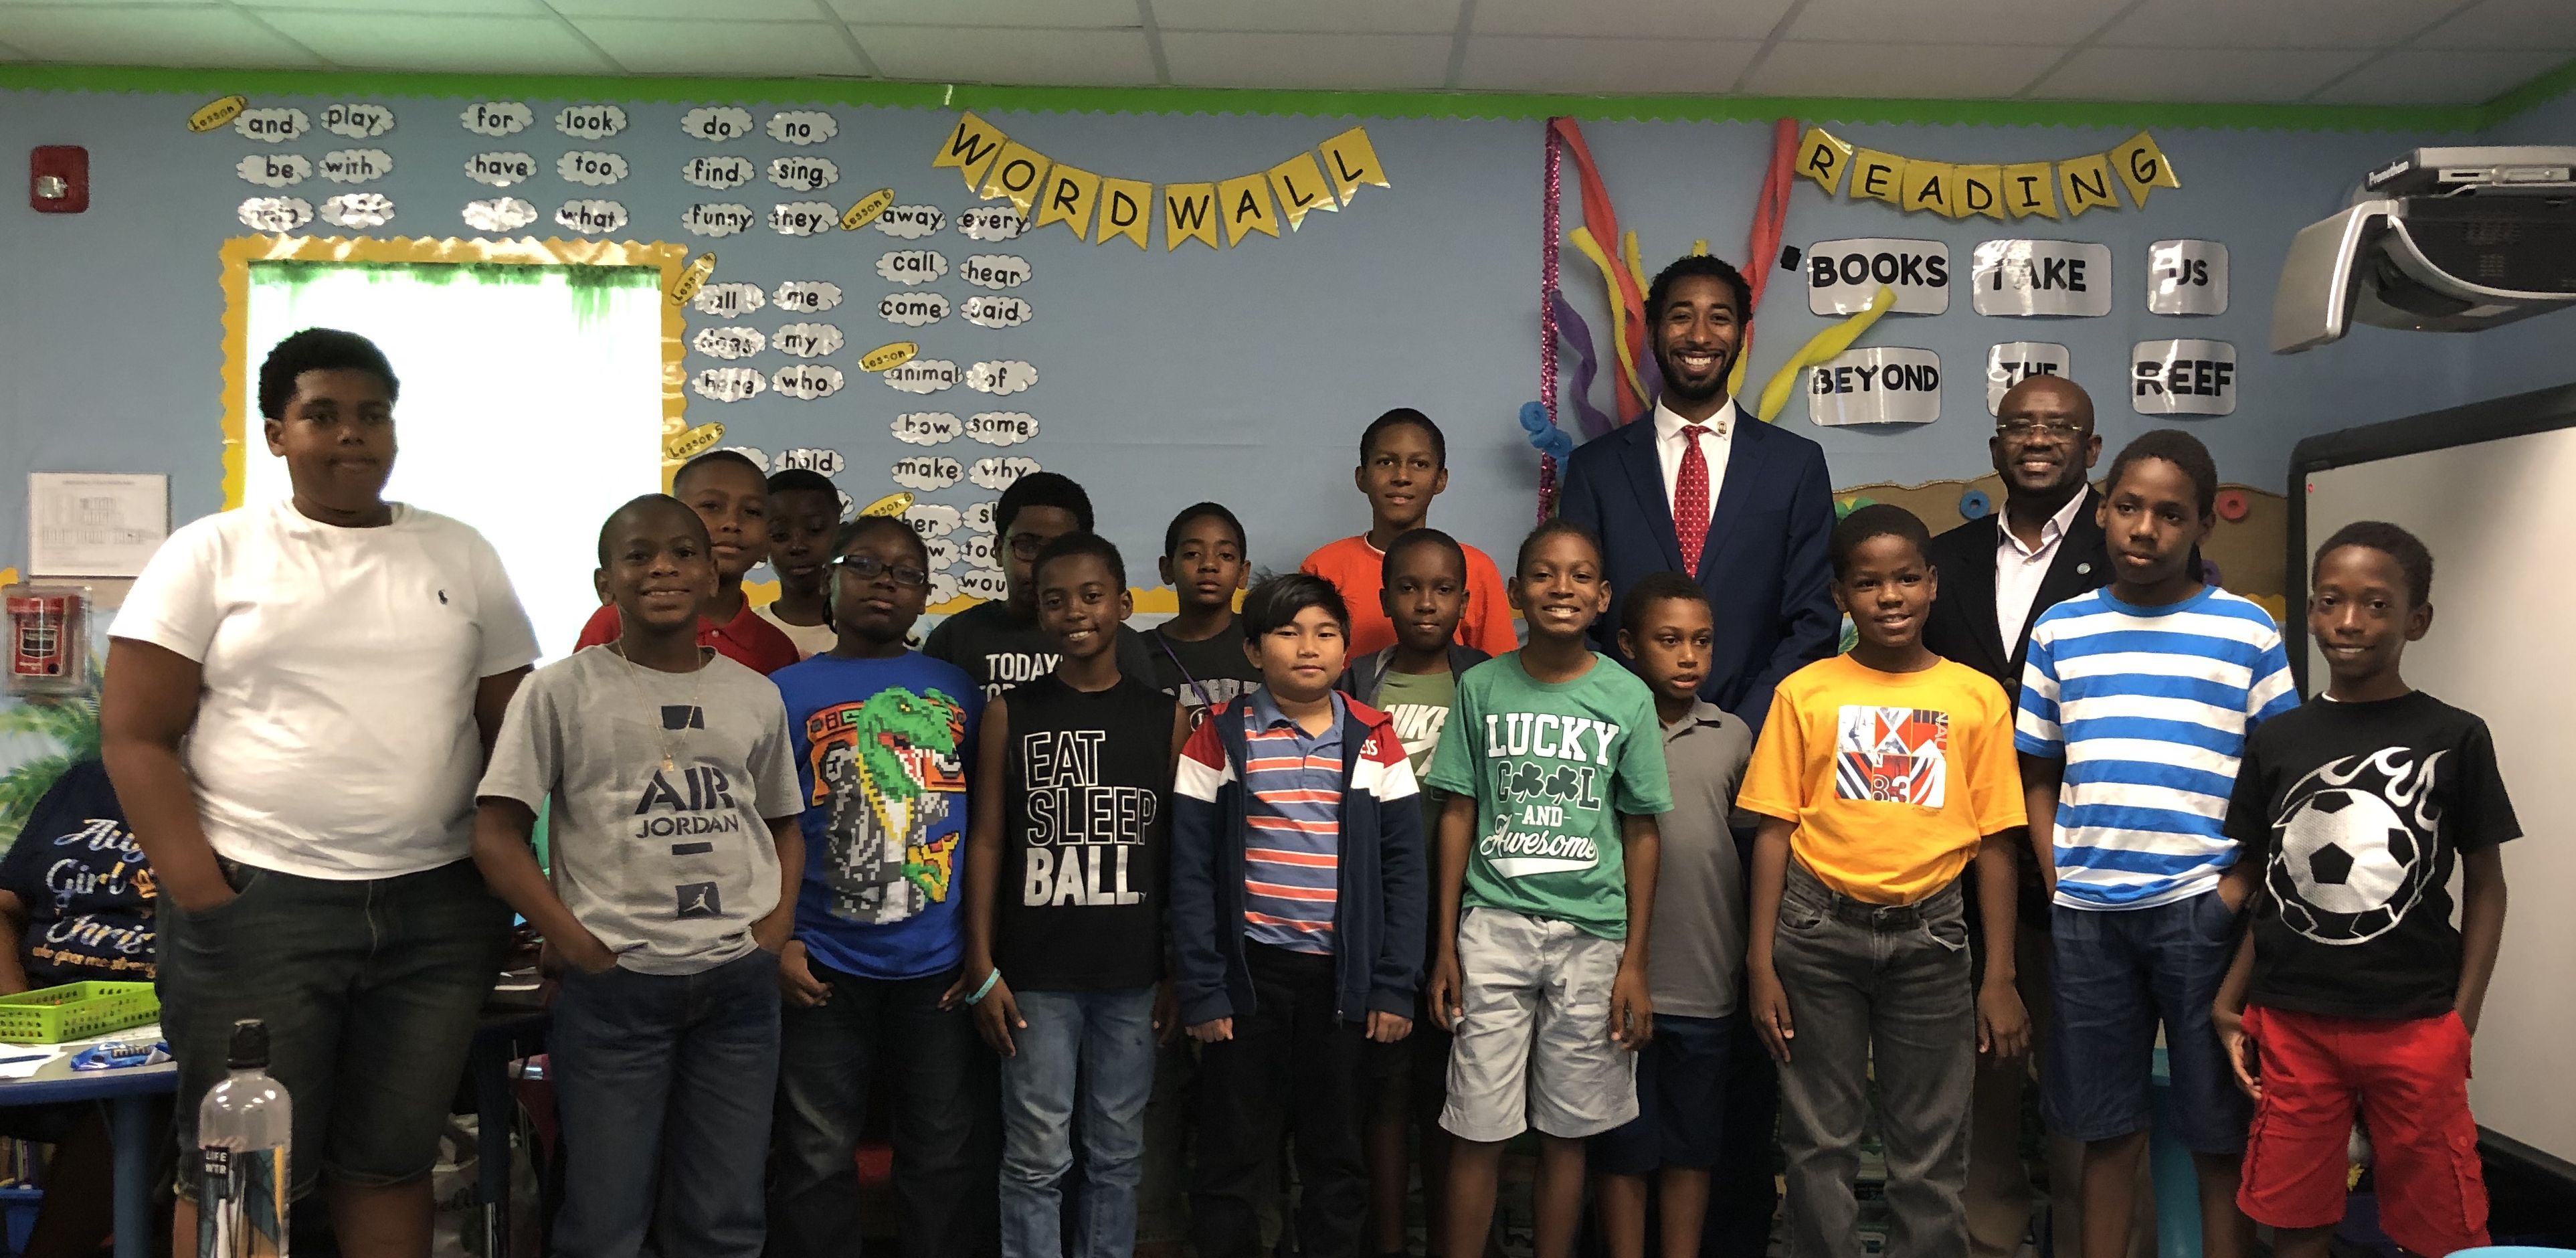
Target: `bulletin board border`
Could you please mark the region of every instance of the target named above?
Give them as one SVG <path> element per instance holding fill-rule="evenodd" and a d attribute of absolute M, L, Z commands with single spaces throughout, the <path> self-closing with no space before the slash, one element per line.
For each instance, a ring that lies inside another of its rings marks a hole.
<path fill-rule="evenodd" d="M 2576 89 L 2575 59 L 2479 105 L 2413 106 L 1698 96 L 1595 96 L 1448 92 L 1358 92 L 1140 87 L 1030 87 L 828 79 L 495 75 L 400 72 L 188 69 L 23 64 L 0 66 L 0 90 L 313 96 L 340 94 L 404 98 L 519 97 L 546 100 L 872 106 L 1008 113 L 1213 114 L 1525 121 L 1565 115 L 1587 121 L 1768 122 L 1781 118 L 1848 124 L 2212 129 L 2375 132 L 2475 133 Z"/>
<path fill-rule="evenodd" d="M 538 265 L 543 266 L 654 266 L 661 272 L 660 289 L 667 295 L 689 263 L 688 246 L 679 243 L 515 238 L 505 239 L 322 237 L 253 235 L 229 238 L 221 245 L 222 331 L 222 479 L 224 511 L 243 506 L 246 490 L 247 435 L 252 427 L 251 362 L 247 340 L 249 269 L 254 262 L 317 262 Z M 685 429 L 686 327 L 681 302 L 662 300 L 663 430 L 656 442 Z"/>

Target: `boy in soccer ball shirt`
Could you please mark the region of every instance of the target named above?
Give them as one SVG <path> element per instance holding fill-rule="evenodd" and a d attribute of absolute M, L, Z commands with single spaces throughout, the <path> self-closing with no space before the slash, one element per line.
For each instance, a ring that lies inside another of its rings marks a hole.
<path fill-rule="evenodd" d="M 1586 633 L 1610 603 L 1598 542 L 1584 526 L 1559 519 L 1541 525 L 1523 542 L 1507 595 L 1529 622 L 1530 645 L 1467 670 L 1428 775 L 1431 785 L 1452 795 L 1440 818 L 1437 867 L 1439 919 L 1429 1001 L 1435 1019 L 1455 1035 L 1442 1126 L 1458 1138 L 1447 1189 L 1452 1251 L 1477 1251 L 1489 1231 L 1504 1142 L 1533 1125 L 1541 1132 L 1535 1243 L 1536 1258 L 1568 1258 L 1579 1218 L 1586 1140 L 1635 1119 L 1634 1054 L 1653 1031 L 1647 955 L 1660 846 L 1656 817 L 1673 807 L 1653 693 L 1633 673 L 1589 649 Z"/>
<path fill-rule="evenodd" d="M 2398 669 L 2404 646 L 2430 630 L 2433 558 L 2418 539 L 2395 525 L 2366 521 L 2342 528 L 2316 553 L 2307 618 L 2332 677 L 2323 695 L 2264 725 L 2249 739 L 2226 823 L 2259 876 L 2252 931 L 2231 968 L 2213 1014 L 2240 1085 L 2257 1103 L 2238 1204 L 2253 1220 L 2274 1226 L 2279 1258 L 2321 1258 L 2345 1207 L 2346 1140 L 2358 1105 L 2375 1146 L 2382 1228 L 2411 1253 L 2434 1255 L 2487 1245 L 2487 1204 L 2466 1087 L 2471 1040 L 2499 950 L 2507 895 L 2498 845 L 2521 834 L 2482 720 L 2407 686 Z M 2447 887 L 2455 860 L 2465 875 L 2460 927 L 2454 928 Z"/>

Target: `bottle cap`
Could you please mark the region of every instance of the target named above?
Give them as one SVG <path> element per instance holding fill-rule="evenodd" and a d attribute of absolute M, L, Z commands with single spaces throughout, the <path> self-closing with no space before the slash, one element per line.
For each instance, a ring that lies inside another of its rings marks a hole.
<path fill-rule="evenodd" d="M 269 1037 L 263 1021 L 256 1019 L 241 1019 L 234 1023 L 229 1047 L 228 1066 L 233 1069 L 264 1068 L 269 1062 Z"/>

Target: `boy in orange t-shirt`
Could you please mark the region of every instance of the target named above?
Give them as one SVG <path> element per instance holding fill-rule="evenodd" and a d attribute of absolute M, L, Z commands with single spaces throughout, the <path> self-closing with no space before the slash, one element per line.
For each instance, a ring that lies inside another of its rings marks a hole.
<path fill-rule="evenodd" d="M 1330 543 L 1306 556 L 1300 571 L 1326 578 L 1340 591 L 1351 612 L 1347 653 L 1355 660 L 1395 644 L 1397 634 L 1380 601 L 1385 548 L 1403 533 L 1426 526 L 1429 501 L 1446 489 L 1445 439 L 1437 425 L 1419 410 L 1398 407 L 1378 417 L 1364 430 L 1354 482 L 1372 507 L 1369 532 Z M 1520 646 L 1498 568 L 1486 553 L 1461 543 L 1466 559 L 1467 601 L 1456 632 L 1456 641 L 1496 657 Z"/>
<path fill-rule="evenodd" d="M 1919 637 L 1936 589 L 1924 524 L 1901 508 L 1879 504 L 1854 510 L 1829 536 L 1835 602 L 1853 619 L 1859 640 L 1850 653 L 1807 665 L 1777 687 L 1737 803 L 1762 818 L 1750 867 L 1747 1012 L 1780 1067 L 1790 1250 L 1802 1253 L 1859 1253 L 1854 1180 L 1873 1076 L 1878 1086 L 1890 1222 L 1885 1258 L 1958 1253 L 1963 1242 L 1968 1120 L 1976 1052 L 2018 1057 L 2027 1043 L 2027 1018 L 2013 983 L 2015 871 L 2007 834 L 2025 825 L 2009 703 L 1985 675 L 1930 653 Z M 1960 875 L 1975 864 L 1987 962 L 1982 988 L 1973 990 Z"/>

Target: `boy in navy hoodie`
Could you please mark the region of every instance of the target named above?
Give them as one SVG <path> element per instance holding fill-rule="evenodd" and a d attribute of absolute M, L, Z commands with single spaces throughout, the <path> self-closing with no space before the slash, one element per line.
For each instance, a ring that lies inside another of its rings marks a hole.
<path fill-rule="evenodd" d="M 1180 760 L 1173 795 L 1171 914 L 1176 994 L 1188 1033 L 1203 1046 L 1193 1230 L 1201 1258 L 1251 1258 L 1262 1250 L 1255 1196 L 1284 1122 L 1293 1121 L 1301 1194 L 1295 1223 L 1300 1249 L 1313 1258 L 1356 1258 L 1368 1198 L 1362 1135 L 1367 1089 L 1362 1064 L 1367 1043 L 1393 1043 L 1410 1033 L 1423 961 L 1428 878 L 1416 783 L 1391 719 L 1332 689 L 1344 666 L 1349 612 L 1331 583 L 1307 574 L 1265 580 L 1248 595 L 1242 614 L 1249 654 L 1263 670 L 1263 688 L 1223 706 L 1193 734 Z"/>

